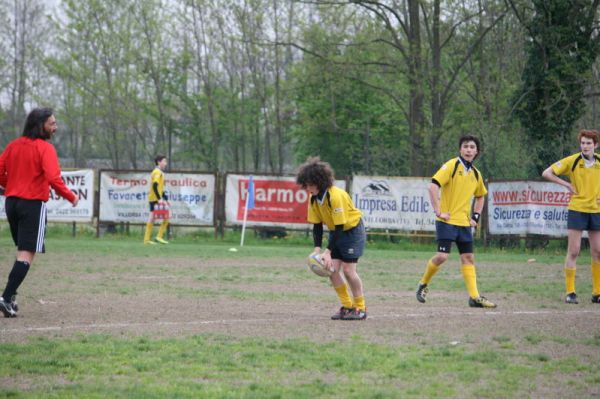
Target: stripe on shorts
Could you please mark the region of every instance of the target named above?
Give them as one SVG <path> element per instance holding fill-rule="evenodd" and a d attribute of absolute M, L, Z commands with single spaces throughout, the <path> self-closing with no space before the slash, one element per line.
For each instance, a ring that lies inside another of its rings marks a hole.
<path fill-rule="evenodd" d="M 43 252 L 45 234 L 46 218 L 47 213 L 46 208 L 46 203 L 42 202 L 40 209 L 39 223 L 38 228 L 38 233 L 36 247 L 36 252 Z"/>

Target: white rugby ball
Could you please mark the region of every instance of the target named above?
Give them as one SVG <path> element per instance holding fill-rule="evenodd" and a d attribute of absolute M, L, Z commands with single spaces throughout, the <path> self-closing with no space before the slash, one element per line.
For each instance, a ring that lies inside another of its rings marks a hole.
<path fill-rule="evenodd" d="M 333 272 L 328 268 L 325 265 L 320 254 L 314 253 L 308 257 L 308 266 L 311 271 L 317 275 L 323 277 L 329 277 Z"/>

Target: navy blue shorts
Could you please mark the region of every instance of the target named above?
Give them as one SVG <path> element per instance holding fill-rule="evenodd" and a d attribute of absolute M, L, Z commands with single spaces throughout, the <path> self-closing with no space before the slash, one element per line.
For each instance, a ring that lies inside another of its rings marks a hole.
<path fill-rule="evenodd" d="M 332 259 L 339 259 L 346 263 L 356 263 L 363 253 L 366 241 L 366 233 L 362 219 L 357 226 L 342 233 L 335 243 L 335 248 L 332 249 L 331 254 Z M 329 239 L 331 243 L 333 232 L 329 232 Z"/>
<path fill-rule="evenodd" d="M 438 252 L 450 253 L 452 242 L 456 242 L 460 254 L 467 253 L 473 253 L 473 241 L 472 228 L 465 226 L 458 226 L 446 223 L 440 221 L 436 221 L 436 239 L 438 242 Z"/>
<path fill-rule="evenodd" d="M 12 238 L 19 251 L 26 251 L 36 253 L 45 253 L 45 236 L 47 212 L 46 207 L 46 203 L 40 200 L 32 200 L 15 197 L 6 197 L 5 208 L 7 217 L 10 227 Z"/>
<path fill-rule="evenodd" d="M 569 229 L 583 231 L 583 230 L 592 231 L 600 231 L 600 213 L 589 213 L 576 211 L 572 210 L 568 210 L 568 215 L 567 228 Z"/>
<path fill-rule="evenodd" d="M 154 211 L 155 207 L 158 203 L 158 201 L 150 201 L 149 204 L 150 212 L 153 212 Z"/>

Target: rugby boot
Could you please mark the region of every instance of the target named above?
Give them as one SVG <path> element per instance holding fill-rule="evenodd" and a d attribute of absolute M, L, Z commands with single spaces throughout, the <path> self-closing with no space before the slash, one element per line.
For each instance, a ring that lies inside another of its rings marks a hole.
<path fill-rule="evenodd" d="M 577 296 L 575 292 L 571 292 L 573 293 L 568 293 L 565 298 L 565 303 L 572 304 L 578 304 L 578 301 Z"/>
<path fill-rule="evenodd" d="M 426 302 L 426 297 L 428 293 L 428 289 L 427 284 L 419 284 L 416 293 L 416 298 L 419 302 L 424 303 Z"/>
<path fill-rule="evenodd" d="M 481 295 L 477 298 L 469 298 L 469 299 L 468 303 L 470 307 L 483 308 L 495 308 L 498 306 Z"/>

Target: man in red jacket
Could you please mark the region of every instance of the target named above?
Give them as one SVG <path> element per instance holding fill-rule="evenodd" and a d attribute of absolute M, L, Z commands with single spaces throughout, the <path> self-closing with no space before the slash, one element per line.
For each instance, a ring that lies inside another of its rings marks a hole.
<path fill-rule="evenodd" d="M 52 108 L 36 108 L 29 113 L 21 137 L 11 142 L 0 156 L 0 186 L 4 187 L 6 199 L 5 208 L 13 240 L 17 248 L 16 260 L 9 275 L 7 284 L 0 300 L 0 311 L 7 317 L 16 317 L 18 309 L 15 299 L 18 288 L 25 278 L 35 254 L 45 252 L 44 241 L 46 222 L 46 203 L 49 198 L 50 186 L 58 194 L 76 206 L 79 200 L 66 186 L 63 181 L 56 151 L 53 145 L 48 142 L 56 132 L 57 126 Z"/>

